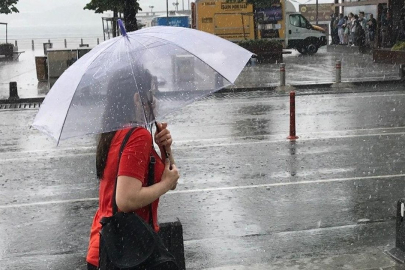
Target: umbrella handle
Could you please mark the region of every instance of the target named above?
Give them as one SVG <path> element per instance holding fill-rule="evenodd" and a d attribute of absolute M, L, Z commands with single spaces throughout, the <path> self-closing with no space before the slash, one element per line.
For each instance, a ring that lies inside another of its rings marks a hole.
<path fill-rule="evenodd" d="M 170 161 L 170 164 L 175 164 L 175 163 L 171 150 L 167 151 L 166 147 L 163 147 L 163 153 L 167 159 L 168 157 Z M 155 122 L 155 126 L 158 132 L 160 132 L 161 131 L 158 126 L 156 120 Z"/>
<path fill-rule="evenodd" d="M 164 154 L 166 157 L 167 158 L 169 158 L 171 166 L 173 164 L 175 164 L 175 162 L 171 151 L 167 151 L 167 150 L 165 147 L 163 148 Z"/>

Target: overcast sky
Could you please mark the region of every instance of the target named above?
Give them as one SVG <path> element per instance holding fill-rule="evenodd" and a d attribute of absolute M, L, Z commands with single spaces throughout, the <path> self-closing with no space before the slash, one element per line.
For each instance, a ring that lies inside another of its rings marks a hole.
<path fill-rule="evenodd" d="M 20 12 L 15 14 L 5 15 L 0 15 L 0 22 L 6 22 L 12 24 L 17 27 L 35 24 L 37 25 L 52 24 L 77 25 L 82 24 L 94 24 L 101 25 L 101 14 L 95 14 L 93 11 L 83 10 L 83 7 L 91 0 L 19 0 L 18 4 L 16 5 Z M 154 10 L 166 10 L 166 2 L 161 0 L 140 0 L 140 4 L 144 11 L 150 11 L 149 5 L 155 6 Z M 170 0 L 170 10 L 174 6 L 171 4 L 172 0 Z M 105 17 L 108 14 L 104 14 Z"/>
<path fill-rule="evenodd" d="M 110 14 L 106 13 L 104 15 L 96 14 L 93 11 L 83 10 L 83 7 L 91 0 L 19 0 L 17 7 L 21 13 L 6 15 L 0 15 L 0 22 L 8 22 L 11 30 L 25 27 L 32 28 L 32 27 L 51 26 L 88 26 L 101 27 L 101 16 L 107 16 Z M 139 0 L 141 6 L 145 12 L 151 11 L 150 10 L 149 6 L 154 6 L 154 11 L 166 11 L 166 0 Z M 314 3 L 314 0 L 291 0 L 297 7 L 299 3 Z M 179 10 L 181 10 L 184 1 L 184 7 L 187 9 L 190 0 L 178 0 L 179 2 Z M 169 10 L 173 10 L 174 8 L 173 4 L 176 0 L 169 0 Z M 319 0 L 320 3 L 325 2 L 331 2 L 331 0 Z"/>
<path fill-rule="evenodd" d="M 83 10 L 83 7 L 91 0 L 19 0 L 17 7 L 21 13 L 8 15 L 0 15 L 0 22 L 7 22 L 12 23 L 16 26 L 21 26 L 33 24 L 41 25 L 44 24 L 61 24 L 76 25 L 86 23 L 91 23 L 100 24 L 100 19 L 101 15 L 96 14 L 92 11 Z M 166 10 L 166 0 L 139 0 L 140 4 L 144 11 L 150 11 L 149 6 L 154 6 L 154 11 L 162 11 Z M 178 0 L 179 2 L 179 9 L 182 9 L 183 1 L 184 1 L 184 8 L 188 7 L 189 0 Z M 169 9 L 173 11 L 173 4 L 176 0 L 169 0 Z M 295 3 L 307 3 L 309 0 L 294 0 Z M 331 0 L 321 0 L 318 2 L 331 2 Z M 311 1 L 308 3 L 312 3 L 315 1 Z"/>

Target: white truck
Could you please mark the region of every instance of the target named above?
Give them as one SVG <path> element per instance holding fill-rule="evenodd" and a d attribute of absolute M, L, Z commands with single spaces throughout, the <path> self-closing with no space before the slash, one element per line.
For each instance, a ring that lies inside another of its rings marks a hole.
<path fill-rule="evenodd" d="M 318 26 L 311 25 L 308 20 L 295 10 L 295 8 L 291 2 L 283 0 L 269 0 L 267 7 L 254 8 L 252 4 L 245 3 L 245 0 L 228 0 L 225 3 L 220 0 L 197 0 L 195 5 L 194 18 L 194 24 L 198 30 L 205 31 L 222 37 L 232 41 L 237 41 L 251 39 L 264 39 L 279 40 L 283 43 L 283 47 L 287 49 L 296 49 L 303 54 L 313 54 L 317 52 L 319 47 L 327 45 L 327 40 L 324 29 Z"/>

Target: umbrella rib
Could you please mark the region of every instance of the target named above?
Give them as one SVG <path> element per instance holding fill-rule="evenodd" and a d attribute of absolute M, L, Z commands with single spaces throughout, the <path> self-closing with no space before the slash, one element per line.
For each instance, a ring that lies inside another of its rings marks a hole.
<path fill-rule="evenodd" d="M 216 69 L 196 55 L 183 47 L 181 47 L 181 48 L 195 57 L 204 63 L 208 66 L 212 68 L 213 70 L 219 74 L 224 78 L 229 81 L 225 76 L 216 70 Z M 169 40 L 159 37 L 153 36 L 154 38 L 163 40 L 170 43 L 171 45 L 175 46 L 180 47 L 180 46 L 173 42 Z M 140 43 L 139 40 L 138 42 Z M 140 33 L 139 35 L 141 35 Z M 146 34 L 145 36 L 147 36 Z"/>
<path fill-rule="evenodd" d="M 76 93 L 76 90 L 75 93 L 73 95 L 71 100 L 63 122 L 61 130 L 57 141 L 57 145 L 58 145 L 64 128 L 66 120 L 72 104 L 74 97 Z M 121 39 L 117 38 L 118 39 L 114 42 L 113 42 L 107 47 L 103 50 L 95 57 L 94 58 L 89 64 L 86 68 L 87 68 L 99 57 L 101 53 L 105 51 Z M 76 87 L 77 90 L 78 85 L 79 85 L 83 78 L 83 76 L 82 76 Z"/>
<path fill-rule="evenodd" d="M 128 36 L 128 41 L 129 39 L 133 40 L 138 43 L 145 48 L 146 52 L 147 51 L 151 49 L 149 48 L 139 41 L 134 38 Z M 144 119 L 146 124 L 150 123 L 149 122 L 147 118 L 146 112 L 144 108 L 143 113 L 144 111 Z M 136 82 L 135 76 L 131 62 L 130 63 L 131 68 L 133 79 L 134 77 L 135 84 Z M 130 53 L 127 50 L 127 53 L 130 59 L 134 62 Z M 152 108 L 151 112 L 153 116 L 153 119 L 156 121 L 153 111 L 153 109 Z M 151 110 L 151 105 L 149 102 L 148 104 Z M 141 100 L 142 106 L 144 106 L 142 99 Z M 155 53 L 155 57 L 157 58 L 157 56 Z M 138 91 L 139 93 L 139 88 Z"/>
<path fill-rule="evenodd" d="M 132 64 L 134 62 L 135 62 L 132 58 L 131 53 L 130 55 L 129 50 L 127 50 L 127 55 L 128 55 L 130 59 L 130 63 L 129 63 L 131 68 L 132 76 L 134 80 L 136 86 L 136 80 L 133 67 Z M 147 119 L 145 109 L 143 109 L 144 119 L 145 123 L 147 123 Z M 141 97 L 140 100 L 142 105 L 142 109 L 144 105 Z M 137 89 L 138 93 L 140 92 L 138 87 Z M 137 41 L 136 41 L 136 42 L 140 43 Z M 142 44 L 141 44 L 142 46 L 144 45 Z"/>
<path fill-rule="evenodd" d="M 130 39 L 138 43 L 142 46 L 143 46 L 146 51 L 151 51 L 150 49 L 155 48 L 158 46 L 150 48 L 149 48 L 141 42 L 138 40 L 136 40 L 136 39 L 129 36 L 128 35 L 128 39 Z M 153 50 L 152 53 L 153 54 L 154 54 L 155 58 L 158 58 L 156 54 L 153 53 Z"/>

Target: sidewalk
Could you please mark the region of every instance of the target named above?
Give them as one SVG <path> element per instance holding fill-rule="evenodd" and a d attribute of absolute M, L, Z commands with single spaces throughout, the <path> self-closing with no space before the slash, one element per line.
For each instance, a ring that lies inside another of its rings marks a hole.
<path fill-rule="evenodd" d="M 286 64 L 286 85 L 301 84 L 307 84 L 332 83 L 335 79 L 335 66 L 336 60 L 341 60 L 342 64 L 342 82 L 382 81 L 397 79 L 399 78 L 399 69 L 398 65 L 382 64 L 373 63 L 372 55 L 367 54 L 351 53 L 353 54 L 334 52 L 327 52 L 325 46 L 316 54 L 312 56 L 304 56 L 295 51 L 290 55 L 284 55 L 284 61 Z M 279 85 L 279 66 L 276 64 L 257 64 L 256 66 L 246 67 L 237 80 L 235 84 L 237 88 L 270 87 Z"/>
<path fill-rule="evenodd" d="M 289 85 L 325 84 L 334 82 L 335 76 L 335 60 L 342 60 L 342 82 L 385 81 L 394 80 L 399 78 L 399 67 L 395 65 L 373 63 L 371 55 L 355 53 L 351 54 L 335 53 L 327 52 L 325 46 L 316 54 L 312 56 L 304 56 L 295 51 L 292 54 L 283 56 L 286 64 L 286 84 Z M 18 85 L 18 90 L 20 98 L 27 98 L 44 97 L 49 90 L 48 83 L 38 82 L 36 77 L 35 56 L 40 56 L 44 52 L 40 50 L 32 51 L 28 50 L 21 55 L 19 61 L 9 62 L 0 62 L 0 99 L 7 99 L 9 95 L 9 81 L 16 81 Z M 248 66 L 242 71 L 233 88 L 242 88 L 244 89 L 255 88 L 276 87 L 279 83 L 279 64 L 257 64 L 253 66 Z"/>

